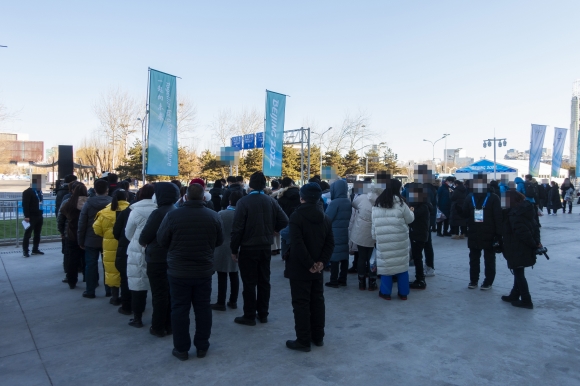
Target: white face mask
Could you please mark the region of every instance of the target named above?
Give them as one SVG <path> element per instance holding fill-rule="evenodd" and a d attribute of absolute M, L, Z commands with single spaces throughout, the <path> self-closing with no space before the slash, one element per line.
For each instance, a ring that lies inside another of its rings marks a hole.
<path fill-rule="evenodd" d="M 152 199 L 153 203 L 156 204 L 157 204 L 157 201 L 156 196 L 157 195 L 153 194 Z"/>

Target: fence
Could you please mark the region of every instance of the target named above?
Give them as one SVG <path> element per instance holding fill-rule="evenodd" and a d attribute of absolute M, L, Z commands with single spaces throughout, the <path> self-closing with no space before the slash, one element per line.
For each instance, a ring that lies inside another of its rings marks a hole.
<path fill-rule="evenodd" d="M 14 245 L 18 248 L 24 233 L 22 222 L 24 218 L 21 201 L 14 199 L 0 199 L 0 245 Z M 41 240 L 48 241 L 53 241 L 60 240 L 61 238 L 57 228 L 57 220 L 55 214 L 55 200 L 51 200 L 45 199 L 43 203 L 43 215 L 44 219 L 41 234 Z"/>

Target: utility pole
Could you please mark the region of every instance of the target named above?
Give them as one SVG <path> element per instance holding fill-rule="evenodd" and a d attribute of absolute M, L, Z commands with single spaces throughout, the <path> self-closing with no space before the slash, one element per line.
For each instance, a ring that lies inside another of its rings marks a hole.
<path fill-rule="evenodd" d="M 447 140 L 446 138 L 451 134 L 444 134 L 445 138 L 445 145 L 444 154 L 445 154 L 444 161 L 444 168 L 443 172 L 446 173 L 447 165 Z"/>
<path fill-rule="evenodd" d="M 320 173 L 322 177 L 322 139 L 323 135 L 332 129 L 332 127 L 329 127 L 328 129 L 321 134 L 320 135 L 319 145 L 320 155 Z"/>
<path fill-rule="evenodd" d="M 443 137 L 440 138 L 434 141 L 432 141 L 424 139 L 422 140 L 428 142 L 432 144 L 432 159 L 433 165 L 435 168 L 435 163 L 434 150 L 435 144 L 439 141 L 447 137 L 450 134 L 444 134 Z"/>
<path fill-rule="evenodd" d="M 496 148 L 498 147 L 507 146 L 507 143 L 506 138 L 496 138 L 495 135 L 493 139 L 491 139 L 483 140 L 483 146 L 484 148 L 493 146 L 492 145 L 492 141 L 493 141 L 494 151 L 494 180 L 498 179 L 497 178 L 496 175 L 497 171 L 496 154 Z"/>

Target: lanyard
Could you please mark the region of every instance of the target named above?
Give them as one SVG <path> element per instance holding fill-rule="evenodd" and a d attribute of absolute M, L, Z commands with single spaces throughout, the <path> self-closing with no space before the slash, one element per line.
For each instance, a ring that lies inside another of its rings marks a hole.
<path fill-rule="evenodd" d="M 235 207 L 229 206 L 225 209 L 228 210 L 235 211 Z"/>
<path fill-rule="evenodd" d="M 249 195 L 256 194 L 266 194 L 262 191 L 253 191 L 249 193 Z"/>
<path fill-rule="evenodd" d="M 489 193 L 488 193 L 483 203 L 482 208 L 483 209 L 485 208 L 487 201 L 490 195 Z M 475 210 L 476 208 L 477 210 L 475 200 L 473 194 L 472 196 L 472 202 Z"/>
<path fill-rule="evenodd" d="M 39 203 L 43 201 L 41 200 L 39 195 L 38 194 L 37 190 L 34 190 L 36 196 L 39 202 Z"/>

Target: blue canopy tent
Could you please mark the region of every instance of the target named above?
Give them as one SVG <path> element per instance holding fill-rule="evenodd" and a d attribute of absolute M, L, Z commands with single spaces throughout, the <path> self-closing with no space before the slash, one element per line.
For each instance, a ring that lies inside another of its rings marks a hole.
<path fill-rule="evenodd" d="M 483 159 L 468 166 L 463 168 L 457 169 L 455 173 L 455 177 L 459 179 L 471 179 L 474 174 L 482 173 L 488 175 L 488 180 L 494 179 L 494 164 L 491 160 Z M 507 174 L 510 181 L 513 181 L 518 175 L 518 169 L 512 168 L 508 166 L 497 163 L 496 168 L 497 173 L 496 175 L 496 179 L 499 180 L 503 174 Z"/>

